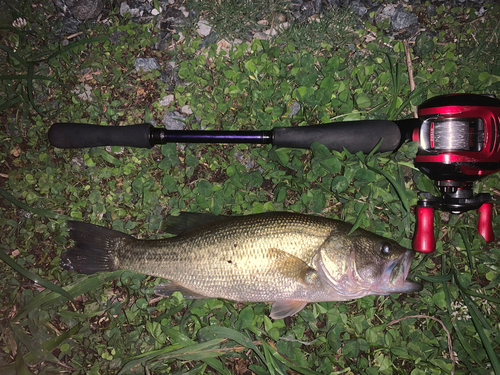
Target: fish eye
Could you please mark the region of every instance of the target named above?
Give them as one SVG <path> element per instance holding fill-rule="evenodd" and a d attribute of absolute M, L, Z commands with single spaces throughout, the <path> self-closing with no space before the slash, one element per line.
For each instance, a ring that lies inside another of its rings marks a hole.
<path fill-rule="evenodd" d="M 382 255 L 389 255 L 391 252 L 391 246 L 387 243 L 382 243 L 380 247 L 380 251 Z"/>

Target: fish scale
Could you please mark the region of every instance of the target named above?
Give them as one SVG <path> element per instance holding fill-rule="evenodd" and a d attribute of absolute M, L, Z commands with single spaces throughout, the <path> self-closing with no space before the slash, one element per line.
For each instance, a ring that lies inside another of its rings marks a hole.
<path fill-rule="evenodd" d="M 282 212 L 261 214 L 218 219 L 190 229 L 174 237 L 154 240 L 140 240 L 120 232 L 80 222 L 70 222 L 71 236 L 76 245 L 66 253 L 61 262 L 64 268 L 84 273 L 125 269 L 171 280 L 154 288 L 157 294 L 168 296 L 175 291 L 181 291 L 186 298 L 202 298 L 211 297 L 222 298 L 243 302 L 274 302 L 271 317 L 277 318 L 294 314 L 310 302 L 349 300 L 371 294 L 387 294 L 399 291 L 417 291 L 421 284 L 405 281 L 414 253 L 401 247 L 395 242 L 360 229 L 348 234 L 352 226 L 340 221 L 315 216 Z M 385 255 L 384 249 L 389 249 Z M 394 269 L 397 274 L 391 274 Z"/>

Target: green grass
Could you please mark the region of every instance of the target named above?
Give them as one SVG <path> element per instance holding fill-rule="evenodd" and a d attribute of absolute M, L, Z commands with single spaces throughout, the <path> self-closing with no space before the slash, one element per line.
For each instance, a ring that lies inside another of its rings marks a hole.
<path fill-rule="evenodd" d="M 412 49 L 416 92 L 410 93 L 403 43 L 384 36 L 383 24 L 375 27 L 372 14 L 363 29 L 346 13 L 329 13 L 318 23 L 294 24 L 270 41 L 246 40 L 225 52 L 210 44 L 200 53 L 201 40 L 187 22 L 183 40 L 172 51 L 155 52 L 149 30 L 158 30 L 155 24 L 138 25 L 118 17 L 116 9 L 109 14 L 110 27 L 93 22 L 80 26 L 87 38 L 62 48 L 54 34 L 56 21 L 47 30 L 44 20 L 53 9 L 18 5 L 12 17 L 25 16 L 29 28 L 23 32 L 7 27 L 0 43 L 0 220 L 1 278 L 0 373 L 14 373 L 203 373 L 242 374 L 248 369 L 257 374 L 384 374 L 499 373 L 499 298 L 498 294 L 500 251 L 497 241 L 487 245 L 476 233 L 477 214 L 436 214 L 437 252 L 416 257 L 411 275 L 424 283 L 424 291 L 413 295 L 370 296 L 356 301 L 312 304 L 291 319 L 271 321 L 267 303 L 242 304 L 216 299 L 188 301 L 179 294 L 159 300 L 152 289 L 160 280 L 127 271 L 85 276 L 60 270 L 59 257 L 69 244 L 65 222 L 69 218 L 105 225 L 144 238 L 158 238 L 164 216 L 186 210 L 229 215 L 285 210 L 336 217 L 390 238 L 409 248 L 415 227 L 414 208 L 419 190 L 434 192 L 433 182 L 412 167 L 417 145 L 409 143 L 393 154 L 358 154 L 331 152 L 318 143 L 308 150 L 236 145 L 166 145 L 149 150 L 120 148 L 73 150 L 54 149 L 47 141 L 47 130 L 53 122 L 82 122 L 119 125 L 143 122 L 148 117 L 159 123 L 164 113 L 188 104 L 193 112 L 185 121 L 190 129 L 256 129 L 368 118 L 409 118 L 415 105 L 434 95 L 457 92 L 500 94 L 498 8 L 489 11 L 484 19 L 465 23 L 465 16 L 474 12 L 455 10 L 456 17 L 434 17 L 427 26 L 435 29 L 437 37 L 419 39 Z M 170 91 L 159 79 L 160 72 L 137 73 L 134 68 L 135 57 L 155 57 L 163 66 L 172 60 L 183 83 Z M 240 36 L 234 25 L 223 22 L 227 9 L 197 9 L 207 19 L 211 19 L 218 35 Z M 253 25 L 259 17 L 234 1 L 227 1 L 240 24 Z M 499 178 L 498 173 L 475 183 L 474 192 L 498 192 Z M 93 102 L 82 102 L 73 90 L 86 83 L 92 88 Z M 127 43 L 112 44 L 107 37 L 118 30 L 127 33 Z M 171 93 L 175 98 L 168 108 L 161 108 L 158 100 Z M 290 107 L 296 100 L 302 108 L 290 118 Z M 500 237 L 500 216 L 494 216 L 494 232 Z M 251 169 L 239 162 L 242 158 L 253 161 Z M 267 17 L 272 21 L 279 3 Z M 82 79 L 83 68 L 91 71 Z"/>

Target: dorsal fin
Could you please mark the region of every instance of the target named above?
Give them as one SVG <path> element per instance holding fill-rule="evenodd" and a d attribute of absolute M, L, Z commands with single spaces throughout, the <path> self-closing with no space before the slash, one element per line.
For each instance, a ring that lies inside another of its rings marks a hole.
<path fill-rule="evenodd" d="M 230 219 L 230 217 L 226 216 L 221 216 L 205 213 L 186 212 L 182 212 L 177 216 L 169 216 L 162 222 L 161 226 L 161 230 L 167 233 L 176 235 L 180 235 L 194 229 L 205 225 Z"/>

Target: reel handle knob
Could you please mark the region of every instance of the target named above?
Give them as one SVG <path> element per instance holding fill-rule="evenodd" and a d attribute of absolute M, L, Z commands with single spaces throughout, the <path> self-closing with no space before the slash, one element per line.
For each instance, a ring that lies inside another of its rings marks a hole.
<path fill-rule="evenodd" d="M 479 216 L 477 228 L 479 234 L 485 238 L 486 242 L 492 242 L 494 239 L 494 235 L 492 225 L 492 210 L 493 204 L 488 202 L 481 205 L 481 207 L 476 211 L 480 214 Z"/>
<path fill-rule="evenodd" d="M 418 206 L 416 210 L 417 216 L 417 224 L 415 234 L 413 241 L 413 249 L 418 252 L 426 253 L 430 253 L 435 251 L 436 245 L 434 234 L 434 207 Z"/>

